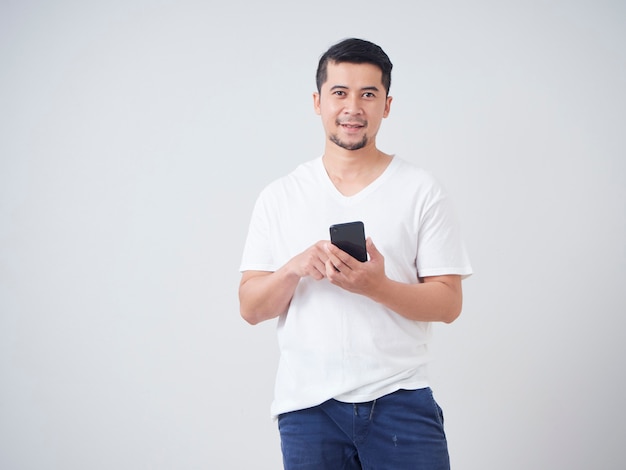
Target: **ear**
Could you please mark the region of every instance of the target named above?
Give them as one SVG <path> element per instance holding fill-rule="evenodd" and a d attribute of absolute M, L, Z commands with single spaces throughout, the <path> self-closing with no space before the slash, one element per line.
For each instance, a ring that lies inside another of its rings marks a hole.
<path fill-rule="evenodd" d="M 313 101 L 314 109 L 316 114 L 319 115 L 321 114 L 320 105 L 320 95 L 318 92 L 314 92 L 313 95 Z"/>
<path fill-rule="evenodd" d="M 391 103 L 393 98 L 390 96 L 389 95 L 386 99 L 385 108 L 383 116 L 383 118 L 387 118 L 390 112 Z"/>

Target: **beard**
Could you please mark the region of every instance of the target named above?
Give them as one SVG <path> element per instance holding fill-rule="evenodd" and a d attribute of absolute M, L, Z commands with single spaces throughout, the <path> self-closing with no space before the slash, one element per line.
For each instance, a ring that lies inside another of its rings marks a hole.
<path fill-rule="evenodd" d="M 366 135 L 363 136 L 362 140 L 354 143 L 347 143 L 343 141 L 336 135 L 330 135 L 329 140 L 337 145 L 342 148 L 349 150 L 358 150 L 363 148 L 368 144 L 368 139 Z"/>
<path fill-rule="evenodd" d="M 349 143 L 341 140 L 337 134 L 332 134 L 329 136 L 329 140 L 338 146 L 347 150 L 358 150 L 364 148 L 368 143 L 368 138 L 366 134 L 364 134 L 362 139 L 357 142 Z M 367 128 L 368 123 L 366 119 L 354 118 L 347 119 L 342 122 L 342 120 L 338 119 L 335 121 L 336 126 L 341 126 L 344 122 L 346 123 L 350 122 L 359 124 L 366 128 Z"/>

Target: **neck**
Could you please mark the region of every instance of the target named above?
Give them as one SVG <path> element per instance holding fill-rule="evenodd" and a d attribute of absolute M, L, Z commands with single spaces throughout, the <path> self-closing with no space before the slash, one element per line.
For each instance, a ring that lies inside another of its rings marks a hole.
<path fill-rule="evenodd" d="M 348 150 L 331 143 L 326 146 L 323 157 L 323 161 L 326 168 L 329 173 L 338 174 L 356 174 L 369 171 L 373 168 L 379 167 L 383 162 L 385 167 L 391 157 L 382 152 L 373 144 L 357 150 Z"/>

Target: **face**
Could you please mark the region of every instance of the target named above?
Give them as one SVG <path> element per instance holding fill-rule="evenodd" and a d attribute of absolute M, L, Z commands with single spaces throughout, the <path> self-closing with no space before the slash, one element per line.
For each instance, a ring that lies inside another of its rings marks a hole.
<path fill-rule="evenodd" d="M 322 85 L 320 93 L 314 93 L 314 105 L 316 113 L 321 116 L 325 132 L 329 141 L 342 148 L 349 150 L 357 150 L 370 146 L 375 147 L 375 139 L 382 120 L 388 116 L 392 98 L 386 96 L 386 91 L 382 83 L 382 72 L 377 66 L 369 64 L 337 63 L 329 62 L 327 70 L 327 81 Z"/>

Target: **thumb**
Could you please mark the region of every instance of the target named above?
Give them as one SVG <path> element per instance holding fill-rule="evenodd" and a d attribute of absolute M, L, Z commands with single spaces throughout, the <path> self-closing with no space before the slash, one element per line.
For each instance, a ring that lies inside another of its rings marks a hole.
<path fill-rule="evenodd" d="M 366 240 L 366 247 L 367 251 L 370 256 L 370 260 L 374 261 L 375 260 L 380 259 L 383 257 L 377 249 L 372 240 L 369 236 Z"/>

